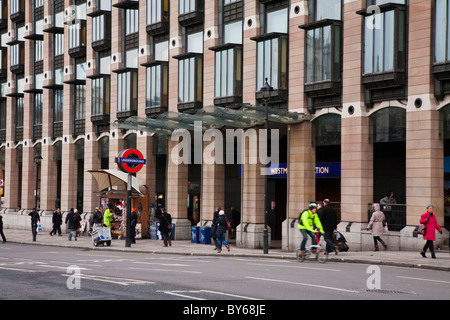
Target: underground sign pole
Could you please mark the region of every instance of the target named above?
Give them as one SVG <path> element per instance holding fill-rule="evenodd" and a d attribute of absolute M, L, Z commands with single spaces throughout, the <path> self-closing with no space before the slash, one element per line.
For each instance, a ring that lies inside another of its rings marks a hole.
<path fill-rule="evenodd" d="M 118 160 L 117 162 L 120 169 L 128 174 L 127 185 L 127 194 L 126 229 L 125 247 L 131 247 L 131 206 L 132 184 L 132 174 L 137 172 L 141 170 L 146 161 L 143 157 L 142 153 L 136 149 L 125 149 L 119 153 Z"/>

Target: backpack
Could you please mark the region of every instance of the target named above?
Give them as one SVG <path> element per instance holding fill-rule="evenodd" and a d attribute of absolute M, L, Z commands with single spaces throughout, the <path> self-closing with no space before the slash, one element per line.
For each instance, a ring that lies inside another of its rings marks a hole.
<path fill-rule="evenodd" d="M 304 209 L 306 210 L 303 210 L 300 214 L 298 218 L 299 222 L 299 224 L 303 226 L 303 222 L 302 222 L 301 218 L 304 213 L 308 211 L 308 209 Z"/>

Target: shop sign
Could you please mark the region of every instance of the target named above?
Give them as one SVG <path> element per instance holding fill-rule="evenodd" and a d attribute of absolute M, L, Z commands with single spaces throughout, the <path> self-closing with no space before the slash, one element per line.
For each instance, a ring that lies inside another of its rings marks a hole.
<path fill-rule="evenodd" d="M 316 163 L 315 170 L 315 177 L 318 178 L 340 178 L 341 176 L 341 163 Z"/>

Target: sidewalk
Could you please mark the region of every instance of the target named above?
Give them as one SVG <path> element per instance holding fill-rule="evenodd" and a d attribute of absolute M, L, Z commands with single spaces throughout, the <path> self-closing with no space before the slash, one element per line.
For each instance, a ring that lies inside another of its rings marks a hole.
<path fill-rule="evenodd" d="M 192 243 L 189 241 L 172 241 L 172 247 L 163 247 L 161 240 L 152 240 L 148 239 L 138 240 L 129 248 L 125 248 L 125 240 L 113 240 L 110 247 L 104 246 L 94 247 L 90 235 L 79 236 L 77 241 L 68 241 L 68 234 L 50 236 L 48 232 L 39 232 L 37 236 L 37 241 L 33 243 L 32 238 L 31 230 L 26 230 L 4 229 L 4 233 L 7 239 L 7 243 L 0 243 L 0 247 L 9 245 L 8 243 L 15 243 L 46 246 L 55 246 L 60 247 L 89 249 L 101 251 L 113 251 L 141 253 L 166 254 L 173 254 L 195 256 L 245 257 L 288 259 L 294 260 L 296 257 L 295 252 L 284 252 L 279 249 L 269 249 L 269 254 L 263 254 L 263 249 L 256 249 L 238 248 L 232 245 L 229 253 L 226 249 L 220 254 L 215 252 L 213 245 L 205 245 Z M 333 262 L 356 263 L 410 267 L 435 270 L 450 271 L 450 253 L 448 250 L 436 251 L 437 259 L 431 259 L 430 253 L 427 253 L 428 258 L 422 258 L 419 252 L 403 251 L 384 251 L 377 252 L 366 251 L 362 252 L 343 252 L 336 255 L 333 252 L 329 257 L 329 261 Z"/>

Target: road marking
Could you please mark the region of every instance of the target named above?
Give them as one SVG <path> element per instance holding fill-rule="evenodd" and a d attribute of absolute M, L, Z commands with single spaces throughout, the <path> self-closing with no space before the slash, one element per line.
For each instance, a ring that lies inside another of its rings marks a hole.
<path fill-rule="evenodd" d="M 238 295 L 225 293 L 221 292 L 206 290 L 199 290 L 202 292 L 210 293 L 220 295 L 230 296 L 232 297 L 244 299 L 251 300 L 261 300 L 261 299 Z"/>
<path fill-rule="evenodd" d="M 90 280 L 109 283 L 116 284 L 124 286 L 133 285 L 140 285 L 155 284 L 155 282 L 153 282 L 141 280 L 132 279 L 120 278 L 105 276 L 92 275 L 80 274 L 79 276 L 81 279 Z M 69 277 L 73 277 L 73 275 L 66 274 L 62 274 L 62 276 Z"/>
<path fill-rule="evenodd" d="M 247 265 L 261 266 L 268 267 L 287 268 L 306 269 L 313 270 L 324 271 L 341 272 L 341 270 L 336 269 L 332 269 L 313 267 L 304 267 L 296 265 L 277 265 L 265 264 L 251 263 L 247 263 Z"/>
<path fill-rule="evenodd" d="M 196 300 L 205 300 L 207 299 L 196 297 L 190 296 L 182 294 L 180 294 L 185 292 L 187 291 L 157 291 L 158 292 L 162 292 L 166 294 L 177 296 L 189 299 Z M 197 293 L 201 291 L 188 291 L 186 292 L 189 293 Z"/>
<path fill-rule="evenodd" d="M 34 270 L 22 269 L 6 267 L 0 267 L 0 269 L 15 271 L 17 271 L 29 273 L 44 273 L 48 271 L 38 270 Z"/>
<path fill-rule="evenodd" d="M 191 265 L 182 264 L 172 263 L 165 263 L 147 262 L 132 262 L 135 264 L 140 264 L 157 265 L 166 266 L 183 267 L 194 267 Z"/>
<path fill-rule="evenodd" d="M 326 286 L 317 285 L 304 283 L 295 282 L 289 281 L 272 279 L 262 278 L 252 277 L 248 276 L 245 278 L 251 279 L 264 281 L 275 282 L 285 283 L 289 284 L 305 286 L 313 287 L 323 289 L 339 291 L 353 293 L 359 293 L 359 291 L 351 290 L 344 289 Z"/>
<path fill-rule="evenodd" d="M 396 276 L 399 278 L 414 280 L 425 281 L 432 282 L 436 282 L 441 283 L 450 284 L 450 282 L 448 281 L 436 280 L 430 279 L 416 278 L 412 277 Z"/>
<path fill-rule="evenodd" d="M 165 291 L 158 290 L 157 292 L 161 292 L 167 294 L 173 295 L 190 299 L 199 300 L 207 300 L 206 298 L 202 298 L 193 296 L 187 294 L 196 294 L 206 293 L 216 295 L 221 295 L 226 296 L 243 299 L 250 300 L 260 300 L 260 299 L 244 296 L 232 294 L 225 293 L 216 291 L 206 290 L 195 290 L 183 291 L 179 290 Z"/>
<path fill-rule="evenodd" d="M 152 271 L 165 272 L 182 273 L 198 274 L 202 274 L 203 272 L 198 271 L 180 270 L 162 269 L 157 269 L 151 268 L 151 269 L 135 267 L 129 267 L 130 270 L 139 270 Z"/>

